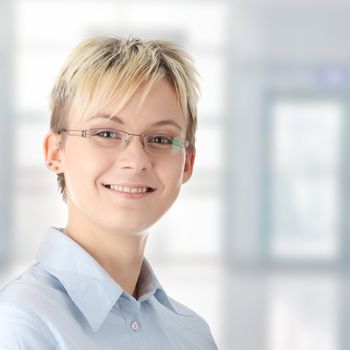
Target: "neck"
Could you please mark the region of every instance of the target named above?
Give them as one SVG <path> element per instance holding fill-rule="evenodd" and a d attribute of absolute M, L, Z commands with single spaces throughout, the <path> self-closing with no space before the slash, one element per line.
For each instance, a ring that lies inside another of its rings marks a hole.
<path fill-rule="evenodd" d="M 144 251 L 147 238 L 147 233 L 135 235 L 113 232 L 94 227 L 90 225 L 87 228 L 80 224 L 76 225 L 70 220 L 64 232 L 75 241 L 90 254 L 121 287 L 124 291 L 137 298 L 137 292 L 136 287 L 142 264 Z"/>

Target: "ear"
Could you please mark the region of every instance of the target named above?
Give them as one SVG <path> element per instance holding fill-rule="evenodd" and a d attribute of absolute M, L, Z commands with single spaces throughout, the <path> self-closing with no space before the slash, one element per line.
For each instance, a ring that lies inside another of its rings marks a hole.
<path fill-rule="evenodd" d="M 43 146 L 44 156 L 46 163 L 47 168 L 57 174 L 63 173 L 62 150 L 61 151 L 60 137 L 57 133 L 49 132 L 44 139 Z"/>
<path fill-rule="evenodd" d="M 195 150 L 190 150 L 192 151 L 187 152 L 185 161 L 183 177 L 182 183 L 184 184 L 185 183 L 191 178 L 193 171 L 194 164 L 195 158 Z"/>

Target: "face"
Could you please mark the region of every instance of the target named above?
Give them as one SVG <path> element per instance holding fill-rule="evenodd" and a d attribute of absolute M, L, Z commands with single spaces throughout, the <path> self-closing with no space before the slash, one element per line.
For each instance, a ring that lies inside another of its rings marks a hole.
<path fill-rule="evenodd" d="M 90 140 L 80 137 L 65 135 L 64 146 L 56 147 L 55 134 L 48 134 L 45 144 L 46 158 L 54 160 L 53 170 L 58 173 L 63 172 L 65 177 L 70 225 L 80 230 L 96 229 L 131 234 L 141 233 L 159 219 L 169 208 L 177 198 L 181 185 L 191 177 L 195 153 L 186 153 L 185 149 L 167 155 L 153 156 L 145 151 L 138 137 L 133 137 L 127 146 L 117 150 L 99 148 Z M 73 108 L 68 115 L 68 129 L 112 128 L 126 131 L 135 134 L 151 134 L 158 133 L 185 138 L 187 122 L 180 109 L 175 92 L 166 80 L 160 80 L 151 90 L 141 105 L 142 90 L 138 91 L 125 107 L 116 116 L 117 104 L 109 106 L 84 120 L 76 119 Z M 106 117 L 117 116 L 112 119 Z"/>

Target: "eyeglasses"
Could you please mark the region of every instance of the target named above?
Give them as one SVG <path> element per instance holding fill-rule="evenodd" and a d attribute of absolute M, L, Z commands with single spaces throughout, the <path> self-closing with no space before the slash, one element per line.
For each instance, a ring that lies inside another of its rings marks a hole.
<path fill-rule="evenodd" d="M 145 151 L 150 154 L 170 154 L 175 153 L 182 149 L 187 149 L 189 146 L 189 141 L 177 136 L 172 136 L 164 134 L 158 133 L 150 135 L 135 134 L 126 132 L 121 130 L 105 128 L 93 128 L 91 129 L 78 130 L 68 129 L 61 129 L 58 133 L 65 133 L 71 136 L 76 136 L 85 138 L 92 142 L 95 145 L 102 148 L 118 149 L 123 146 L 124 148 L 128 146 L 134 136 L 138 136 Z"/>

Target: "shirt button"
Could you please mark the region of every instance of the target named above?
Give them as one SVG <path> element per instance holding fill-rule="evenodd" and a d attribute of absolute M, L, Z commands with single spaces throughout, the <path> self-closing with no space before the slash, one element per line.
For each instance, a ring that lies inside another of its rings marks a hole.
<path fill-rule="evenodd" d="M 133 320 L 130 324 L 130 327 L 135 331 L 137 331 L 139 328 L 140 327 L 138 322 L 134 320 L 134 322 Z"/>

